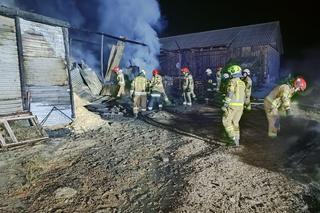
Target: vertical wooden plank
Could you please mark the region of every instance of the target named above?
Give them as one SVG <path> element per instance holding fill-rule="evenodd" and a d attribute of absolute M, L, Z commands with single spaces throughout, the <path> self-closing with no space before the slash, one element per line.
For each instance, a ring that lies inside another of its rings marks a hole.
<path fill-rule="evenodd" d="M 18 142 L 17 138 L 16 138 L 14 133 L 11 128 L 9 124 L 5 119 L 3 122 L 3 123 L 9 135 L 14 143 L 18 143 Z"/>
<path fill-rule="evenodd" d="M 68 29 L 66 28 L 62 28 L 64 40 L 65 51 L 65 55 L 67 64 L 68 78 L 69 89 L 70 93 L 71 109 L 71 117 L 74 118 L 76 117 L 75 112 L 75 107 L 73 93 L 72 81 L 71 76 L 70 67 L 70 56 L 69 41 L 68 43 L 69 39 Z"/>
<path fill-rule="evenodd" d="M 22 100 L 23 110 L 27 110 L 28 111 L 30 110 L 29 105 L 27 102 L 26 90 L 25 79 L 25 69 L 24 65 L 23 48 L 22 39 L 20 23 L 20 19 L 19 17 L 15 17 L 16 36 L 17 40 L 18 59 L 19 65 L 20 78 L 21 90 Z"/>
<path fill-rule="evenodd" d="M 0 134 L 0 141 L 2 146 L 5 147 L 6 145 L 5 140 L 1 133 Z"/>
<path fill-rule="evenodd" d="M 100 58 L 101 56 L 100 60 L 101 72 L 101 77 L 104 77 L 104 35 L 101 35 L 101 47 Z"/>

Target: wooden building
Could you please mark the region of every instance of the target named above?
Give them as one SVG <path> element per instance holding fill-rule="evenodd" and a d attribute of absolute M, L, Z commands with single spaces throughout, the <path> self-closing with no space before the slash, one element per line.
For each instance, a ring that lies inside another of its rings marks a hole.
<path fill-rule="evenodd" d="M 62 21 L 16 9 L 12 9 L 1 6 L 0 9 L 0 108 L 0 115 L 18 114 L 22 112 L 31 112 L 39 117 L 40 122 L 54 108 L 62 111 L 53 111 L 51 116 L 48 119 L 46 125 L 55 125 L 69 123 L 70 117 L 74 117 L 74 111 L 71 81 L 69 77 L 69 51 L 68 32 L 69 24 Z"/>
<path fill-rule="evenodd" d="M 160 59 L 160 65 L 164 75 L 173 76 L 179 76 L 179 70 L 177 64 L 178 63 L 182 66 L 188 66 L 197 81 L 205 79 L 205 70 L 208 68 L 215 69 L 219 66 L 223 66 L 231 60 L 234 60 L 241 64 L 243 68 L 249 68 L 252 73 L 255 86 L 261 86 L 267 83 L 275 82 L 279 78 L 280 57 L 283 52 L 283 48 L 279 22 L 266 23 L 211 31 L 187 34 L 161 38 L 160 41 L 162 48 Z"/>

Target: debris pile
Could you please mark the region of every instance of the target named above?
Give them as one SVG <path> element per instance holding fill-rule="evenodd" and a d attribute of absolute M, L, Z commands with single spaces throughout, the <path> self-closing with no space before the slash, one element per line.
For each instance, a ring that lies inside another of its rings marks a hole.
<path fill-rule="evenodd" d="M 71 124 L 71 128 L 73 129 L 75 133 L 82 133 L 88 131 L 97 129 L 103 126 L 108 125 L 106 121 L 103 120 L 100 116 L 88 111 L 86 107 L 85 106 L 89 104 L 89 103 L 80 98 L 78 95 L 74 94 L 75 104 L 76 110 L 76 116 L 77 114 L 75 121 Z"/>
<path fill-rule="evenodd" d="M 102 117 L 106 119 L 113 119 L 120 116 L 120 117 L 129 115 L 129 113 L 128 106 L 115 101 L 109 101 L 101 104 L 91 104 L 86 106 L 86 108 L 90 111 L 97 113 Z"/>

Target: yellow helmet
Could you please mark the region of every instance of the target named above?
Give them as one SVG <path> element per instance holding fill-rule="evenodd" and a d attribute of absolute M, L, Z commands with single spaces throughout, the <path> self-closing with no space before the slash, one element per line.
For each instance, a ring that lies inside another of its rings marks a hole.
<path fill-rule="evenodd" d="M 226 70 L 232 75 L 241 74 L 242 70 L 240 66 L 236 65 L 233 65 L 231 66 Z"/>

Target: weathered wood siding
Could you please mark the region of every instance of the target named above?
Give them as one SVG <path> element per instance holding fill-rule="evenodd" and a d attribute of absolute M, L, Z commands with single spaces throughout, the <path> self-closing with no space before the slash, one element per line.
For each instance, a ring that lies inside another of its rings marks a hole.
<path fill-rule="evenodd" d="M 173 76 L 180 76 L 180 71 L 176 67 L 176 62 L 180 62 L 182 66 L 187 66 L 190 70 L 196 80 L 201 80 L 206 78 L 205 70 L 208 68 L 215 69 L 219 66 L 224 66 L 228 59 L 228 53 L 226 49 L 214 49 L 216 50 L 208 49 L 193 49 L 189 50 L 181 50 L 181 61 L 178 53 L 163 53 L 160 57 L 160 64 L 162 72 L 166 75 Z"/>
<path fill-rule="evenodd" d="M 20 23 L 22 38 L 23 54 L 25 70 L 25 76 L 26 88 L 31 94 L 31 112 L 39 117 L 41 121 L 50 111 L 55 106 L 60 109 L 71 118 L 71 105 L 68 81 L 68 75 L 66 63 L 65 50 L 63 32 L 61 27 L 56 27 L 20 19 Z M 57 116 L 61 113 L 54 112 L 56 113 L 48 118 L 46 125 L 55 125 L 68 123 L 70 120 L 64 116 Z"/>
<path fill-rule="evenodd" d="M 19 67 L 17 47 L 15 20 L 11 18 L 0 16 L 0 115 L 10 114 L 22 111 L 22 103 Z"/>
<path fill-rule="evenodd" d="M 268 75 L 267 82 L 270 83 L 274 83 L 279 79 L 280 67 L 280 56 L 279 52 L 272 47 L 271 46 L 267 46 L 267 67 Z"/>

